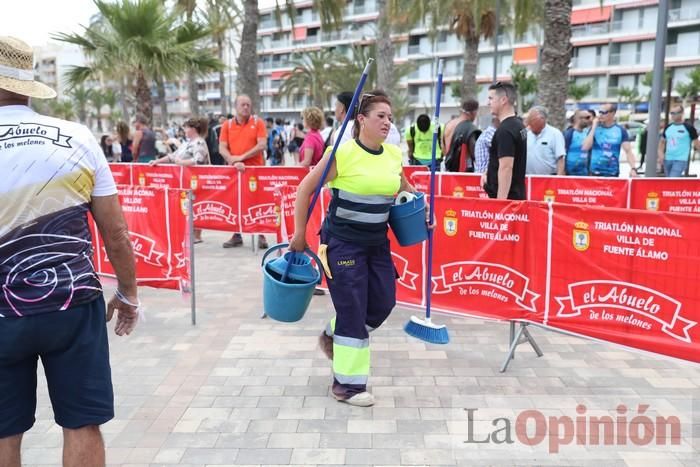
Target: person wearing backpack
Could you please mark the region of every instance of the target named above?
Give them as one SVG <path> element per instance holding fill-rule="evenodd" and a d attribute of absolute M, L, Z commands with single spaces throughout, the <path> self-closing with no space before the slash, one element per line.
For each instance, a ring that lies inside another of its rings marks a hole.
<path fill-rule="evenodd" d="M 462 104 L 460 111 L 460 117 L 449 122 L 445 130 L 445 167 L 447 171 L 454 172 L 475 172 L 475 144 L 481 132 L 474 123 L 478 112 L 479 106 L 478 102 L 473 99 L 467 99 Z"/>
<path fill-rule="evenodd" d="M 430 165 L 432 158 L 432 148 L 433 134 L 435 130 L 435 125 L 427 114 L 422 114 L 417 117 L 416 123 L 406 129 L 405 136 L 408 147 L 408 158 L 411 165 L 421 165 L 425 166 Z M 438 141 L 439 147 L 436 152 L 436 158 L 438 161 L 438 167 L 442 157 L 442 127 L 438 125 Z"/>
<path fill-rule="evenodd" d="M 683 106 L 679 104 L 674 106 L 670 113 L 672 121 L 662 132 L 659 144 L 658 155 L 659 164 L 664 167 L 664 172 L 666 177 L 679 177 L 687 170 L 691 152 L 694 148 L 700 150 L 700 143 L 696 129 L 690 124 L 683 121 Z"/>

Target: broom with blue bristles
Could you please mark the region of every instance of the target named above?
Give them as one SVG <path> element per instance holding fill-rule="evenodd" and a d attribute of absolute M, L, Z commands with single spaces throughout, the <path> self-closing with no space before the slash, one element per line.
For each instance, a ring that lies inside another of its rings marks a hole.
<path fill-rule="evenodd" d="M 439 325 L 432 322 L 431 317 L 432 275 L 433 251 L 433 230 L 435 187 L 436 157 L 436 152 L 438 144 L 440 105 L 441 99 L 443 80 L 443 61 L 439 59 L 438 66 L 438 72 L 436 90 L 436 100 L 434 117 L 433 121 L 434 125 L 432 145 L 432 153 L 430 183 L 430 202 L 429 207 L 430 223 L 431 227 L 428 233 L 428 248 L 427 279 L 425 288 L 426 296 L 426 308 L 425 319 L 421 319 L 413 315 L 404 328 L 405 332 L 412 336 L 429 343 L 440 344 L 446 344 L 450 341 L 448 331 L 445 325 Z"/>

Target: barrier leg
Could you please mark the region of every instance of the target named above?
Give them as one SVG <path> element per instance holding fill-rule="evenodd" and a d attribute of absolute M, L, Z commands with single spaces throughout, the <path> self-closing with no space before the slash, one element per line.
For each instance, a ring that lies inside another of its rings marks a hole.
<path fill-rule="evenodd" d="M 196 305 L 195 282 L 195 262 L 194 239 L 194 220 L 193 211 L 194 195 L 191 189 L 188 194 L 189 203 L 188 204 L 189 229 L 190 251 L 190 289 L 191 295 L 191 321 L 192 325 L 196 325 Z"/>
<path fill-rule="evenodd" d="M 510 333 L 511 338 L 510 341 L 510 345 L 508 353 L 500 369 L 501 373 L 505 372 L 510 362 L 514 357 L 515 351 L 518 345 L 527 342 L 531 345 L 538 357 L 542 357 L 543 353 L 532 336 L 527 329 L 528 323 L 520 323 L 520 326 L 514 334 L 513 333 L 515 329 L 515 322 L 511 322 Z"/>

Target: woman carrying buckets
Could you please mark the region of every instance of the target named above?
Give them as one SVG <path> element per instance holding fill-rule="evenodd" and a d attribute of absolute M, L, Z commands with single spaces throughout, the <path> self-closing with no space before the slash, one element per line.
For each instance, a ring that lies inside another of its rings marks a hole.
<path fill-rule="evenodd" d="M 379 90 L 362 95 L 353 128 L 354 139 L 343 144 L 338 149 L 325 181 L 332 190 L 332 197 L 321 233 L 320 257 L 326 259 L 324 267 L 336 314 L 319 338 L 320 347 L 333 363 L 333 395 L 337 400 L 358 406 L 372 406 L 375 398 L 366 390 L 370 367 L 369 334 L 384 322 L 395 306 L 396 276 L 387 235 L 389 214 L 397 193 L 401 191 L 415 192 L 403 173 L 401 151 L 399 147 L 384 142 L 391 128 L 392 115 L 391 102 L 385 93 Z M 330 158 L 328 153 L 304 179 L 299 186 L 295 208 L 295 233 L 289 247 L 293 251 L 303 251 L 306 246 L 306 228 L 309 199 L 318 185 Z"/>

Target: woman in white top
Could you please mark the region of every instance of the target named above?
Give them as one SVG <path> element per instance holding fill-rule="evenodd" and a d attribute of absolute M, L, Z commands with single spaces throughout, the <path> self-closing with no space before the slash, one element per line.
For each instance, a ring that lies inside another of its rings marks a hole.
<path fill-rule="evenodd" d="M 207 118 L 190 118 L 184 123 L 185 133 L 187 140 L 183 143 L 178 143 L 179 145 L 175 152 L 154 160 L 148 164 L 155 165 L 162 163 L 172 163 L 183 166 L 200 165 L 210 164 L 210 158 L 207 145 L 204 136 L 207 134 L 208 122 Z M 200 243 L 203 241 L 201 237 L 201 229 L 194 229 L 194 243 Z"/>
<path fill-rule="evenodd" d="M 174 143 L 178 148 L 172 153 L 151 161 L 149 165 L 154 165 L 162 163 L 172 163 L 185 166 L 210 164 L 210 159 L 207 145 L 204 139 L 207 133 L 208 121 L 206 118 L 200 118 L 194 117 L 187 120 L 184 125 L 186 140 L 183 144 L 176 139 L 172 138 L 167 143 Z"/>

